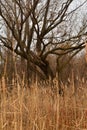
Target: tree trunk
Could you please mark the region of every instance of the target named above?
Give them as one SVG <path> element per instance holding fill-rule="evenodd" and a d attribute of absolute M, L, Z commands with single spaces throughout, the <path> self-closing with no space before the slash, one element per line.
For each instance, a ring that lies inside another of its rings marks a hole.
<path fill-rule="evenodd" d="M 41 43 L 39 39 L 38 38 L 36 45 L 37 56 L 40 56 L 41 50 Z"/>
<path fill-rule="evenodd" d="M 58 80 L 57 78 L 58 82 L 58 87 L 59 87 L 58 91 L 59 89 L 59 94 L 62 95 L 63 95 L 63 90 L 61 86 L 61 80 L 60 76 L 61 78 L 60 73 L 60 65 L 59 58 L 57 58 L 57 76 Z"/>
<path fill-rule="evenodd" d="M 50 76 L 51 80 L 54 78 L 54 75 L 52 70 L 50 66 L 48 61 L 44 60 L 46 61 L 42 61 L 44 62 L 44 65 L 42 64 L 39 66 L 40 68 L 43 72 L 45 76 L 45 79 L 49 79 Z"/>
<path fill-rule="evenodd" d="M 30 60 L 28 58 L 27 63 L 27 73 L 26 71 L 27 75 L 27 87 L 30 87 Z"/>

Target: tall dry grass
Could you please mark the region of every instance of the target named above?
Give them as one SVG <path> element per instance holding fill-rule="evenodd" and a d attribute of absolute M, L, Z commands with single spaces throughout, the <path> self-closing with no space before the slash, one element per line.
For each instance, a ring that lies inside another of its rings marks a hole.
<path fill-rule="evenodd" d="M 42 86 L 38 87 L 37 83 L 33 84 L 30 89 L 24 87 L 24 81 L 19 81 L 19 80 L 15 83 L 14 79 L 11 84 L 13 88 L 14 89 L 10 90 L 10 85 L 7 85 L 4 77 L 0 80 L 0 130 L 87 130 L 87 85 L 85 81 L 84 83 L 84 79 L 77 85 L 79 86 L 75 86 L 73 79 L 70 82 L 70 87 L 66 87 L 68 86 L 62 84 L 62 88 L 64 89 L 64 95 L 62 96 L 61 97 L 58 93 L 58 84 L 56 78 L 55 81 L 55 86 L 53 86 L 54 90 L 49 85 L 44 87 Z M 77 88 L 77 89 L 74 88 L 78 87 Z"/>

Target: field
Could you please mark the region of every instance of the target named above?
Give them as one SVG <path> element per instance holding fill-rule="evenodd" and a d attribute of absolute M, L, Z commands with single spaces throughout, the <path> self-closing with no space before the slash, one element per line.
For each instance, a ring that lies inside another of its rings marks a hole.
<path fill-rule="evenodd" d="M 79 81 L 77 88 L 75 85 L 73 79 L 70 82 L 70 87 L 65 86 L 67 85 L 61 85 L 64 90 L 64 92 L 62 96 L 58 94 L 58 83 L 56 79 L 54 80 L 55 84 L 55 86 L 51 87 L 48 85 L 44 87 L 42 86 L 38 87 L 37 82 L 33 84 L 31 88 L 25 88 L 24 85 L 24 81 L 17 81 L 16 84 L 14 80 L 13 80 L 11 85 L 13 89 L 12 90 L 8 89 L 11 86 L 7 86 L 5 78 L 3 77 L 0 81 L 0 130 L 87 130 L 87 83 L 83 81 L 85 80 Z"/>

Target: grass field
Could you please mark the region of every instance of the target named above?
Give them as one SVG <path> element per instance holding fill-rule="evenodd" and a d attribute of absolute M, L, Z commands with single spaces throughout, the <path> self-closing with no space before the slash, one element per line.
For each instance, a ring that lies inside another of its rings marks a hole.
<path fill-rule="evenodd" d="M 38 87 L 37 83 L 33 84 L 31 88 L 24 88 L 24 83 L 25 82 L 21 81 L 21 85 L 19 82 L 15 83 L 14 79 L 11 85 L 12 85 L 13 89 L 11 91 L 8 89 L 10 86 L 7 87 L 4 77 L 0 80 L 0 130 L 87 130 L 87 83 L 83 81 L 85 80 L 80 81 L 77 87 L 77 89 L 75 89 L 75 85 L 73 81 L 74 80 L 70 81 L 70 87 L 65 86 L 67 85 L 62 85 L 63 90 L 64 88 L 64 92 L 63 96 L 60 96 L 58 93 L 58 84 L 56 80 L 55 81 L 55 85 L 53 88 L 48 85 L 44 87 L 43 86 L 39 87 Z"/>

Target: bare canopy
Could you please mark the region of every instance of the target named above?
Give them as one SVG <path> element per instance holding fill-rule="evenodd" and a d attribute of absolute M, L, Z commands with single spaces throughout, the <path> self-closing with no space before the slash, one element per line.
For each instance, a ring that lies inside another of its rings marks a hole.
<path fill-rule="evenodd" d="M 52 54 L 57 56 L 58 58 L 69 53 L 71 53 L 71 58 L 85 47 L 85 41 L 87 34 L 87 20 L 85 16 L 83 17 L 82 22 L 79 26 L 78 30 L 75 30 L 77 28 L 74 28 L 75 23 L 77 23 L 76 15 L 81 8 L 82 7 L 87 4 L 87 1 L 84 1 L 74 9 L 70 9 L 71 5 L 72 4 L 74 0 L 43 0 L 0 0 L 0 26 L 4 33 L 0 33 L 0 44 L 15 52 L 18 56 L 19 55 L 27 60 L 27 66 L 28 70 L 30 69 L 31 65 L 33 66 L 33 70 L 37 68 L 35 67 L 38 66 L 47 78 L 49 74 L 53 76 L 49 63 L 47 59 L 48 55 Z M 74 30 L 76 31 L 75 32 L 71 32 Z M 28 72 L 28 76 L 29 78 L 29 74 Z"/>

